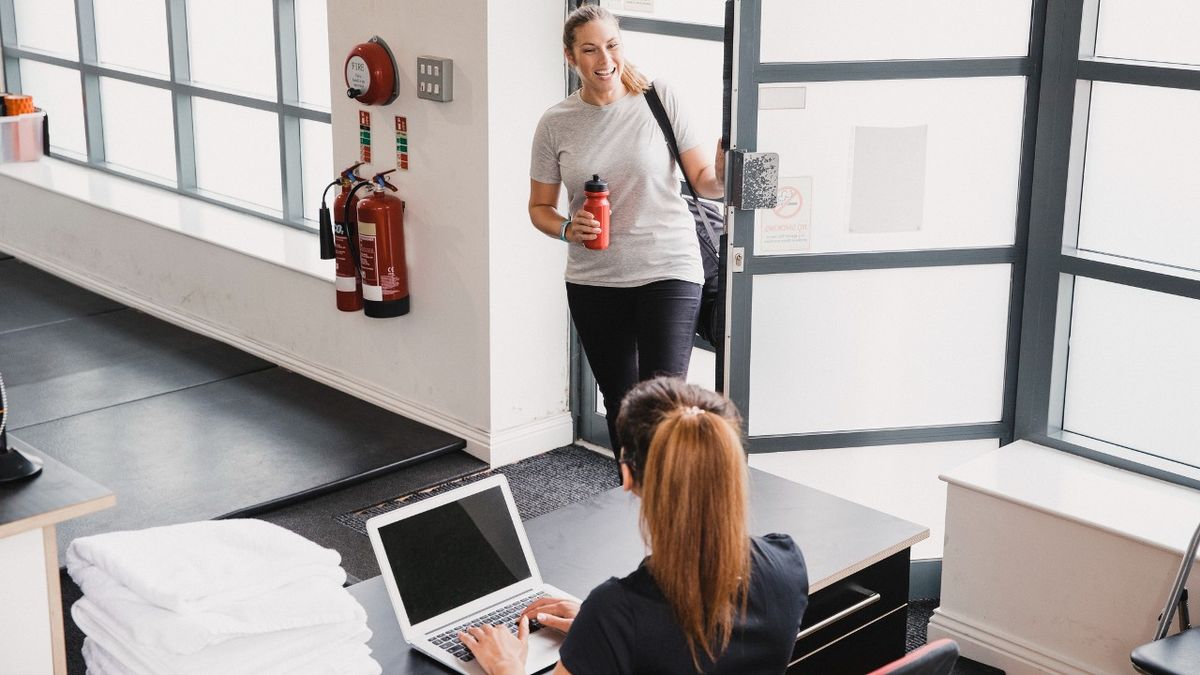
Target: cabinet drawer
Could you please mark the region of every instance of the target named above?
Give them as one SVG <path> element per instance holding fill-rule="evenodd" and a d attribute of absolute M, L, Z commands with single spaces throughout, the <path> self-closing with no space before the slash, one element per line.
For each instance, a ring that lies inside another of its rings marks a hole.
<path fill-rule="evenodd" d="M 804 616 L 793 652 L 789 672 L 857 672 L 862 656 L 868 656 L 867 661 L 881 665 L 904 655 L 909 571 L 909 551 L 905 550 L 860 571 L 813 594 Z M 849 670 L 829 669 L 844 659 Z"/>

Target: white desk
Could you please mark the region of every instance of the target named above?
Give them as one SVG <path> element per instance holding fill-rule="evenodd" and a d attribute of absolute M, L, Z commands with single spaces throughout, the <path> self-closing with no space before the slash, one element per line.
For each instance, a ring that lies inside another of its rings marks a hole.
<path fill-rule="evenodd" d="M 34 478 L 14 483 L 0 483 L 0 637 L 0 672 L 27 675 L 66 675 L 65 643 L 55 527 L 57 523 L 113 506 L 116 497 L 106 489 L 55 460 L 32 451 L 19 441 L 9 438 L 15 448 L 45 461 L 42 472 Z"/>

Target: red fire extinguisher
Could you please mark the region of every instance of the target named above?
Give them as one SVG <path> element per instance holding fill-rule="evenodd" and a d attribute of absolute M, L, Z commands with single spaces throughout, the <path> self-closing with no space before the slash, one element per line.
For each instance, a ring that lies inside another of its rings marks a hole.
<path fill-rule="evenodd" d="M 400 316 L 408 313 L 410 308 L 403 230 L 404 203 L 396 196 L 386 193 L 398 191 L 385 177 L 395 169 L 373 175 L 371 193 L 357 203 L 358 242 L 363 288 L 364 312 L 368 317 L 381 318 Z"/>
<path fill-rule="evenodd" d="M 357 204 L 360 199 L 352 192 L 355 186 L 366 181 L 356 173 L 361 162 L 342 172 L 338 182 L 341 191 L 335 197 L 333 208 L 334 217 L 333 228 L 335 251 L 335 284 L 337 309 L 349 312 L 361 310 L 363 306 L 362 285 L 352 249 L 357 235 Z"/>

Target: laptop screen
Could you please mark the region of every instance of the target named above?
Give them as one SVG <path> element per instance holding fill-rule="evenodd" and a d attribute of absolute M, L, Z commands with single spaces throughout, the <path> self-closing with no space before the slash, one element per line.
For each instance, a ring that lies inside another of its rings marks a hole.
<path fill-rule="evenodd" d="M 415 624 L 532 576 L 501 488 L 496 486 L 381 527 L 379 534 L 410 624 Z"/>

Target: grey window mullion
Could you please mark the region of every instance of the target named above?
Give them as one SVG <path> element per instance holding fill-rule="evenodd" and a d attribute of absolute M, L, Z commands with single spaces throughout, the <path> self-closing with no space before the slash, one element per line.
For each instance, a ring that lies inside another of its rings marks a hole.
<path fill-rule="evenodd" d="M 298 74 L 294 0 L 277 0 L 274 4 L 275 55 L 276 67 L 277 122 L 279 131 L 281 199 L 284 220 L 299 222 L 303 220 L 303 193 L 300 121 L 286 114 L 282 108 L 286 103 L 298 104 Z"/>
<path fill-rule="evenodd" d="M 3 49 L 4 84 L 9 91 L 22 92 L 19 61 L 11 52 L 16 46 L 18 41 L 16 28 L 14 0 L 0 0 L 0 45 Z"/>
<path fill-rule="evenodd" d="M 1034 70 L 1034 65 L 1029 57 L 998 57 L 993 58 L 835 62 L 789 63 L 763 63 L 754 68 L 753 79 L 743 80 L 743 84 L 753 82 L 759 84 L 801 82 L 827 82 L 904 79 L 932 79 L 1000 76 L 1029 76 Z"/>
<path fill-rule="evenodd" d="M 747 446 L 749 452 L 762 453 L 854 447 L 987 439 L 1002 437 L 1009 431 L 1003 422 L 987 422 L 975 424 L 940 425 L 886 429 L 821 432 L 749 437 Z"/>
<path fill-rule="evenodd" d="M 1002 446 L 1014 440 L 1020 351 L 1030 225 L 1032 196 L 1035 188 L 1033 177 L 1035 158 L 1040 89 L 1046 30 L 1046 13 L 1049 0 L 1034 0 L 1031 4 L 1030 31 L 1027 53 L 1033 68 L 1026 80 L 1017 206 L 1016 228 L 1014 242 L 1019 254 L 1013 264 L 1009 296 L 1001 422 L 1004 426 L 1004 432 L 1000 438 Z"/>
<path fill-rule="evenodd" d="M 724 42 L 724 30 L 722 26 L 716 26 L 683 22 L 621 15 L 618 19 L 622 31 L 627 31 L 720 42 Z"/>
<path fill-rule="evenodd" d="M 1039 96 L 1039 107 L 1030 212 L 1030 221 L 1024 295 L 1021 322 L 1022 326 L 1014 432 L 1017 439 L 1046 432 L 1055 378 L 1063 374 L 1055 369 L 1056 325 L 1059 319 L 1060 263 L 1069 178 L 1072 131 L 1075 116 L 1076 70 L 1083 13 L 1082 0 L 1048 2 Z"/>
<path fill-rule="evenodd" d="M 745 263 L 745 271 L 754 275 L 858 270 L 1016 263 L 1022 258 L 1022 250 L 1015 246 L 997 247 L 900 251 L 862 252 L 774 256 L 747 256 Z"/>
<path fill-rule="evenodd" d="M 1200 69 L 1187 67 L 1173 67 L 1156 63 L 1102 59 L 1085 59 L 1079 61 L 1077 65 L 1078 78 L 1087 80 L 1191 90 L 1200 90 Z"/>
<path fill-rule="evenodd" d="M 104 134 L 102 120 L 102 105 L 98 76 L 85 70 L 82 64 L 94 64 L 97 59 L 94 13 L 92 0 L 75 0 L 75 11 L 79 62 L 72 65 L 79 71 L 82 95 L 85 134 L 88 162 L 97 165 L 105 163 Z"/>
<path fill-rule="evenodd" d="M 0 0 L 0 45 L 6 49 L 17 46 L 18 42 L 16 27 L 14 0 Z"/>
<path fill-rule="evenodd" d="M 1153 268 L 1165 266 L 1148 265 L 1099 254 L 1078 253 L 1073 255 L 1065 252 L 1060 257 L 1060 269 L 1062 273 L 1104 281 L 1149 291 L 1169 294 L 1194 299 L 1200 299 L 1200 273 L 1183 269 L 1179 270 L 1183 275 L 1172 274 L 1166 269 L 1159 271 Z"/>
<path fill-rule="evenodd" d="M 192 100 L 190 94 L 179 86 L 183 83 L 190 81 L 190 69 L 186 12 L 186 0 L 164 0 L 166 13 L 170 80 L 172 89 L 172 107 L 175 143 L 177 189 L 188 194 L 193 194 L 197 186 Z"/>

